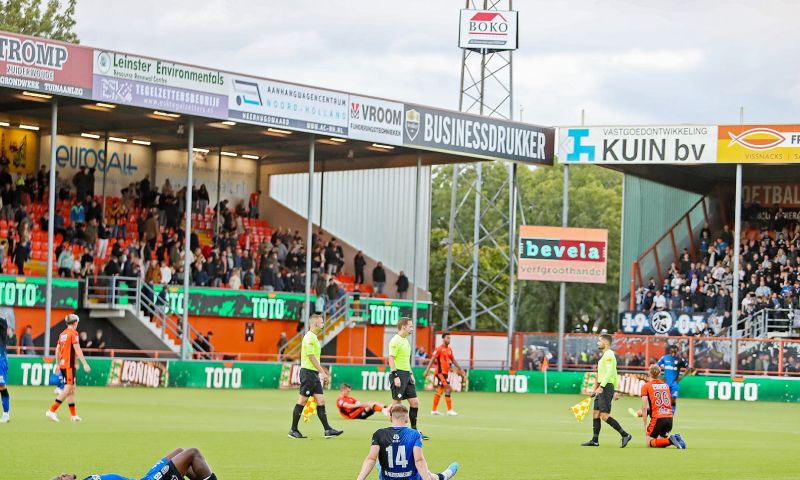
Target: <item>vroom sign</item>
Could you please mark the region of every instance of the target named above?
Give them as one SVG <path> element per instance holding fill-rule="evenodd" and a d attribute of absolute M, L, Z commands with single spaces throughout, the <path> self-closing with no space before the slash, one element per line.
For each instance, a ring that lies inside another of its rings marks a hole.
<path fill-rule="evenodd" d="M 606 283 L 607 267 L 607 230 L 533 226 L 520 226 L 520 234 L 518 276 L 519 280 L 529 280 L 584 283 Z"/>

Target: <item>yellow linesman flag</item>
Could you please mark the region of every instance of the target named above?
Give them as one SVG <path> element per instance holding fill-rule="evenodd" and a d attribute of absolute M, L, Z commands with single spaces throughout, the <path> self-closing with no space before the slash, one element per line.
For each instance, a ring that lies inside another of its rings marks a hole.
<path fill-rule="evenodd" d="M 317 408 L 317 404 L 315 399 L 312 395 L 308 400 L 304 408 L 303 413 L 303 419 L 304 423 L 308 423 L 311 416 L 316 415 Z"/>
<path fill-rule="evenodd" d="M 571 409 L 575 417 L 577 422 L 581 422 L 584 418 L 591 408 L 592 397 L 587 397 L 582 401 L 575 405 L 571 407 Z"/>

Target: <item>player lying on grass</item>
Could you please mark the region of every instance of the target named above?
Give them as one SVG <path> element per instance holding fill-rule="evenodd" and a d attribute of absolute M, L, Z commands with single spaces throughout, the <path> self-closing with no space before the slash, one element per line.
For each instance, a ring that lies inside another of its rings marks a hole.
<path fill-rule="evenodd" d="M 379 462 L 379 480 L 449 480 L 455 475 L 459 467 L 457 463 L 452 463 L 441 473 L 430 472 L 425 458 L 422 451 L 422 441 L 421 434 L 415 429 L 407 427 L 409 419 L 409 409 L 400 403 L 390 408 L 391 427 L 380 429 L 373 434 L 372 445 L 368 454 L 364 461 L 357 480 L 365 480 L 377 462 Z"/>
<path fill-rule="evenodd" d="M 685 449 L 686 445 L 680 434 L 669 435 L 673 425 L 673 413 L 669 386 L 660 380 L 661 370 L 660 365 L 651 365 L 649 369 L 650 380 L 641 388 L 643 419 L 646 435 L 646 446 L 654 448 L 663 448 L 673 445 L 679 449 Z"/>
<path fill-rule="evenodd" d="M 177 480 L 187 477 L 191 480 L 217 480 L 216 476 L 198 449 L 194 448 L 187 449 L 176 449 L 153 466 L 141 480 Z M 116 474 L 97 474 L 87 476 L 83 480 L 135 480 Z M 77 474 L 62 474 L 53 478 L 53 480 L 78 480 Z"/>
<path fill-rule="evenodd" d="M 351 419 L 367 419 L 376 412 L 382 412 L 385 416 L 389 414 L 388 410 L 385 406 L 378 402 L 361 402 L 350 396 L 352 388 L 349 384 L 343 383 L 340 388 L 340 395 L 337 399 L 336 404 L 340 413 L 344 418 Z"/>

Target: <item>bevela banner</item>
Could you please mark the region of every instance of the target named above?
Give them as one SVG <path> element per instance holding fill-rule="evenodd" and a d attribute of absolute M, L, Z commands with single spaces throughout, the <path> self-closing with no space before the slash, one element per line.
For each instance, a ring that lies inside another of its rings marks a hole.
<path fill-rule="evenodd" d="M 607 273 L 607 253 L 608 231 L 603 229 L 591 229 L 536 226 L 520 226 L 520 241 L 518 259 L 518 279 L 523 280 L 586 283 L 606 283 Z"/>

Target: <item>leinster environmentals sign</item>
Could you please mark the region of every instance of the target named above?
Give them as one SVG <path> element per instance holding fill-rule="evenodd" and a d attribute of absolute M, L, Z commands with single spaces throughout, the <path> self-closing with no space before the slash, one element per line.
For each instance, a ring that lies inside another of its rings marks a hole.
<path fill-rule="evenodd" d="M 688 164 L 715 163 L 717 159 L 717 126 L 612 126 L 590 127 L 563 127 L 559 129 L 559 163 L 604 164 Z"/>
<path fill-rule="evenodd" d="M 529 280 L 586 283 L 606 283 L 608 230 L 534 226 L 520 226 L 520 234 L 518 276 L 519 280 Z"/>
<path fill-rule="evenodd" d="M 226 118 L 228 113 L 227 94 L 227 75 L 221 72 L 165 61 L 114 52 L 95 50 L 93 68 L 93 98 L 98 101 L 123 104 L 222 119 Z"/>
<path fill-rule="evenodd" d="M 26 37 L 0 31 L 0 87 L 5 87 L 40 92 L 52 95 L 63 95 L 84 98 L 91 98 L 92 92 L 92 50 L 87 48 L 40 38 Z"/>
<path fill-rule="evenodd" d="M 494 118 L 484 117 L 405 104 L 404 145 L 448 153 L 460 153 L 477 158 L 510 160 L 533 164 L 553 165 L 555 130 L 551 128 L 510 122 Z"/>

